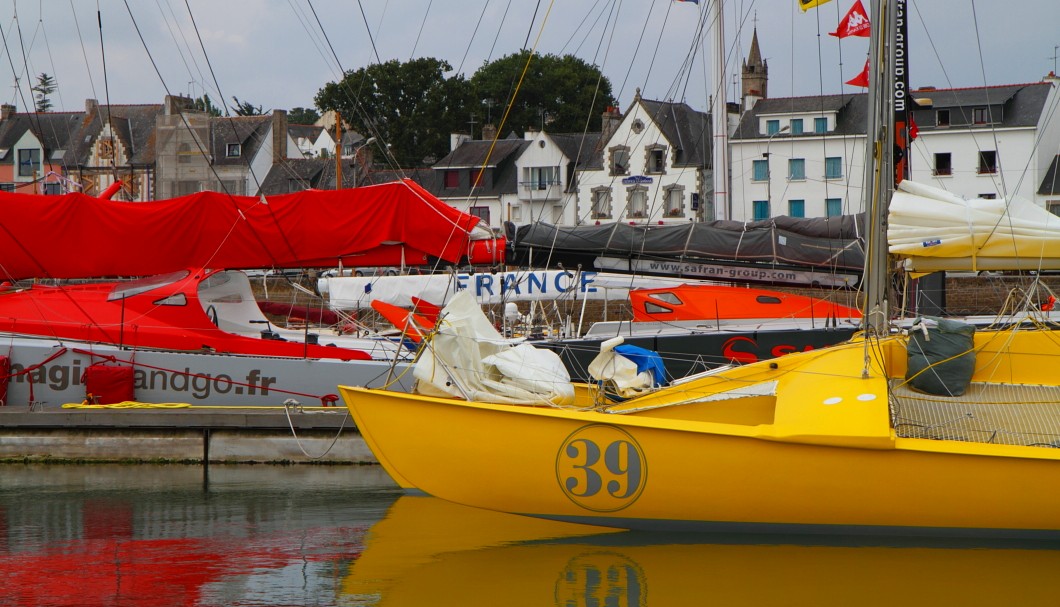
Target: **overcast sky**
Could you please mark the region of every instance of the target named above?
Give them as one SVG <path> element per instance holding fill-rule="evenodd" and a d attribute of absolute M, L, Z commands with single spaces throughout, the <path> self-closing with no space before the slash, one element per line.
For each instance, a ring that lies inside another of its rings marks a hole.
<path fill-rule="evenodd" d="M 159 103 L 167 92 L 200 95 L 205 92 L 231 106 L 233 96 L 268 110 L 312 106 L 316 91 L 342 73 L 381 60 L 428 56 L 444 59 L 468 77 L 485 62 L 536 45 L 538 53 L 573 54 L 602 68 L 624 110 L 639 86 L 646 98 L 683 100 L 698 109 L 706 109 L 712 49 L 699 33 L 705 5 L 664 0 L 556 0 L 551 7 L 548 0 L 216 0 L 7 0 L 0 9 L 4 46 L 0 51 L 0 101 L 16 104 L 21 112 L 32 104 L 29 88 L 42 71 L 56 76 L 59 89 L 51 97 L 55 110 L 80 111 L 87 97 L 118 104 Z M 965 87 L 1038 81 L 1055 66 L 1056 45 L 1060 45 L 1060 0 L 931 0 L 912 5 L 910 22 L 911 82 L 912 86 Z M 757 26 L 762 53 L 769 63 L 771 98 L 861 90 L 841 83 L 857 75 L 864 63 L 869 39 L 828 37 L 854 0 L 835 0 L 802 14 L 794 0 L 736 0 L 725 5 L 725 30 L 729 59 L 728 100 L 735 100 L 732 75 L 748 52 L 753 28 Z M 97 6 L 103 23 L 101 46 Z"/>

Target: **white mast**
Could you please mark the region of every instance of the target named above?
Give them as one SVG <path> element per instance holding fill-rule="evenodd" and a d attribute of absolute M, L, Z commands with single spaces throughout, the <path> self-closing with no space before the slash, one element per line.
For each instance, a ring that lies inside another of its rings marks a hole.
<path fill-rule="evenodd" d="M 732 219 L 732 211 L 729 193 L 729 161 L 725 66 L 725 44 L 723 23 L 722 0 L 713 0 L 710 4 L 712 10 L 711 19 L 714 40 L 713 49 L 714 65 L 711 71 L 711 85 L 710 89 L 713 93 L 712 122 L 713 138 L 712 155 L 715 219 Z"/>

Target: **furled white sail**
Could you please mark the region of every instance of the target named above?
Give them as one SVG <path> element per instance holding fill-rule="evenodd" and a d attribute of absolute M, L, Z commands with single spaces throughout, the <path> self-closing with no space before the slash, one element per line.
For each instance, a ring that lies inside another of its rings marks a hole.
<path fill-rule="evenodd" d="M 890 253 L 902 258 L 906 271 L 925 273 L 937 271 L 1028 270 L 1060 269 L 1060 217 L 1026 200 L 982 199 L 965 200 L 946 191 L 906 180 L 899 185 L 891 201 L 889 212 L 888 239 Z"/>
<path fill-rule="evenodd" d="M 431 396 L 458 396 L 469 400 L 514 404 L 545 404 L 566 405 L 574 401 L 574 389 L 564 364 L 555 352 L 523 343 L 517 345 L 502 337 L 485 316 L 467 290 L 458 292 L 440 313 L 436 332 L 420 355 L 413 372 L 417 382 L 415 392 Z"/>

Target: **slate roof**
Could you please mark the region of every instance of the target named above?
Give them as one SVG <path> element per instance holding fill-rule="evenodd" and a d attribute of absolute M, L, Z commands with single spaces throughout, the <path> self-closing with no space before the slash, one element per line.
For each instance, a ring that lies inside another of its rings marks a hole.
<path fill-rule="evenodd" d="M 297 141 L 298 138 L 304 138 L 312 142 L 316 141 L 324 130 L 324 127 L 317 125 L 306 125 L 288 124 L 288 134 Z"/>
<path fill-rule="evenodd" d="M 271 114 L 257 116 L 241 116 L 219 117 L 212 118 L 210 150 L 215 165 L 235 165 L 246 164 L 247 160 L 254 156 L 263 143 L 268 133 L 272 120 Z M 237 157 L 227 157 L 227 145 L 233 143 L 241 144 L 241 154 Z"/>
<path fill-rule="evenodd" d="M 364 176 L 365 178 L 360 185 L 367 185 L 387 183 L 395 181 L 399 181 L 406 178 L 410 179 L 429 191 L 434 192 L 435 185 L 440 182 L 440 176 L 437 171 L 430 168 L 414 168 L 410 169 L 372 169 Z"/>
<path fill-rule="evenodd" d="M 601 149 L 601 133 L 547 133 L 568 159 L 574 161 L 576 169 L 582 170 L 603 169 L 603 155 Z"/>
<path fill-rule="evenodd" d="M 867 121 L 867 96 L 864 92 L 833 95 L 763 99 L 757 102 L 752 109 L 745 112 L 731 140 L 767 138 L 759 129 L 760 117 L 764 115 L 777 115 L 822 112 L 836 112 L 837 119 L 836 128 L 827 135 L 851 135 L 864 134 Z M 808 137 L 820 136 L 811 128 L 800 135 L 793 135 L 789 132 L 779 133 L 775 138 Z"/>
<path fill-rule="evenodd" d="M 143 104 L 141 105 L 99 105 L 97 110 L 81 114 L 82 119 L 79 129 L 71 140 L 66 162 L 71 165 L 82 165 L 87 164 L 91 154 L 93 145 L 101 134 L 103 122 L 109 118 L 115 136 L 129 152 L 128 164 L 155 164 L 155 135 L 156 117 L 164 111 L 163 104 Z"/>
<path fill-rule="evenodd" d="M 698 111 L 683 103 L 656 101 L 641 98 L 639 102 L 675 149 L 674 166 L 684 166 L 707 167 L 711 166 L 712 129 L 710 113 Z"/>
<path fill-rule="evenodd" d="M 295 159 L 286 159 L 282 162 L 272 166 L 259 188 L 259 194 L 273 195 L 308 189 L 330 190 L 335 188 L 336 175 L 335 170 L 336 162 L 334 158 L 299 158 Z M 355 167 L 353 158 L 342 159 L 344 187 L 349 188 L 365 184 L 365 178 L 362 167 Z M 356 178 L 360 183 L 355 183 Z"/>
<path fill-rule="evenodd" d="M 83 116 L 82 112 L 57 112 L 40 114 L 26 113 L 17 113 L 0 122 L 0 150 L 6 150 L 0 157 L 0 163 L 9 164 L 15 161 L 10 151 L 27 130 L 31 131 L 43 144 L 45 151 L 44 162 L 69 162 L 69 155 L 65 152 L 78 129 Z M 60 150 L 64 151 L 61 158 L 54 158 L 53 154 Z"/>
<path fill-rule="evenodd" d="M 914 98 L 931 98 L 931 107 L 914 110 L 914 117 L 920 131 L 942 128 L 986 128 L 1034 126 L 1038 124 L 1050 91 L 1050 83 L 1038 83 L 955 89 L 917 89 L 910 96 Z M 864 134 L 867 120 L 867 93 L 847 94 L 785 98 L 762 99 L 744 115 L 732 139 L 758 139 L 767 137 L 759 131 L 760 116 L 837 111 L 837 127 L 830 135 Z M 986 124 L 971 125 L 972 109 L 990 105 L 994 125 Z M 951 109 L 951 127 L 935 127 L 937 109 Z M 811 128 L 801 135 L 779 134 L 777 138 L 817 136 Z"/>
<path fill-rule="evenodd" d="M 344 130 L 342 133 L 342 147 L 356 145 L 367 139 L 363 135 L 355 131 L 349 130 Z"/>
<path fill-rule="evenodd" d="M 421 184 L 438 198 L 455 198 L 472 196 L 491 197 L 498 197 L 502 194 L 516 192 L 518 179 L 515 160 L 531 142 L 521 139 L 507 139 L 497 140 L 490 154 L 492 141 L 474 140 L 465 142 L 433 165 L 431 170 L 436 174 L 429 184 Z M 470 172 L 477 171 L 485 162 L 489 153 L 487 168 L 488 177 L 472 190 L 467 184 L 468 179 L 462 179 L 459 188 L 444 188 L 443 175 L 446 169 L 464 169 Z"/>
<path fill-rule="evenodd" d="M 919 130 L 941 129 L 957 127 L 964 128 L 987 128 L 1036 126 L 1041 118 L 1052 85 L 1046 81 L 1037 83 L 954 89 L 921 89 L 914 91 L 913 98 L 931 98 L 932 107 L 915 110 L 914 114 Z M 973 108 L 989 107 L 993 124 L 973 124 Z M 936 112 L 940 109 L 950 109 L 950 127 L 936 127 Z"/>
<path fill-rule="evenodd" d="M 466 141 L 434 164 L 432 168 L 436 169 L 477 168 L 482 167 L 488 156 L 488 167 L 496 167 L 510 159 L 512 155 L 522 151 L 530 143 L 522 139 L 506 139 L 497 140 L 494 146 L 492 141 L 482 140 L 476 140 Z"/>
<path fill-rule="evenodd" d="M 277 195 L 312 188 L 318 188 L 319 177 L 323 169 L 323 163 L 330 159 L 310 158 L 304 159 L 289 159 L 284 163 L 273 165 L 259 187 L 258 195 Z M 292 180 L 298 183 L 297 188 L 291 185 Z"/>

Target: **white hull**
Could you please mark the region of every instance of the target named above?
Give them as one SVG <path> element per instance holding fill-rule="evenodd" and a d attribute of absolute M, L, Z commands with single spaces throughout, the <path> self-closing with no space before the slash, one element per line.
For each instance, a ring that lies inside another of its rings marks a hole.
<path fill-rule="evenodd" d="M 293 399 L 306 406 L 321 406 L 321 396 L 336 394 L 339 383 L 352 383 L 382 387 L 385 383 L 393 365 L 384 361 L 349 361 L 245 356 L 167 351 L 121 349 L 116 347 L 11 335 L 2 336 L 0 352 L 10 358 L 11 374 L 4 406 L 54 409 L 68 403 L 83 403 L 87 397 L 83 377 L 85 368 L 94 363 L 115 360 L 134 366 L 134 392 L 136 401 L 148 403 L 184 403 L 201 406 L 263 407 L 281 407 L 287 399 Z M 399 362 L 394 369 L 394 377 L 401 376 L 407 366 Z M 410 374 L 394 387 L 407 391 Z"/>

